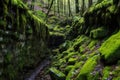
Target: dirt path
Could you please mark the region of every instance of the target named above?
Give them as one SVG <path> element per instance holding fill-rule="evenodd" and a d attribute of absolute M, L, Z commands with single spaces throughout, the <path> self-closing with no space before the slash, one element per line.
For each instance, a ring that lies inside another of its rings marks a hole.
<path fill-rule="evenodd" d="M 50 64 L 50 60 L 46 59 L 43 61 L 42 62 L 33 72 L 29 77 L 24 80 L 35 80 L 36 76 L 48 65 Z"/>

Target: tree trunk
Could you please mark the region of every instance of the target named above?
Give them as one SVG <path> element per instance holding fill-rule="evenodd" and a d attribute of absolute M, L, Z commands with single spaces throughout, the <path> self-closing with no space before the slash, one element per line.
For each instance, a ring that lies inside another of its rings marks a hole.
<path fill-rule="evenodd" d="M 72 16 L 70 4 L 70 0 L 68 0 L 68 4 L 69 12 L 69 17 Z"/>
<path fill-rule="evenodd" d="M 82 0 L 82 5 L 81 9 L 82 7 L 82 12 L 81 13 L 83 14 L 85 10 L 85 0 Z"/>
<path fill-rule="evenodd" d="M 46 15 L 46 20 L 48 16 L 50 11 L 51 11 L 52 6 L 55 0 L 52 0 L 50 6 Z"/>
<path fill-rule="evenodd" d="M 58 15 L 60 18 L 60 11 L 59 0 L 57 0 L 57 7 Z"/>
<path fill-rule="evenodd" d="M 92 0 L 89 0 L 88 5 L 89 8 L 92 4 Z"/>
<path fill-rule="evenodd" d="M 79 0 L 75 0 L 75 2 L 76 14 L 79 13 Z"/>

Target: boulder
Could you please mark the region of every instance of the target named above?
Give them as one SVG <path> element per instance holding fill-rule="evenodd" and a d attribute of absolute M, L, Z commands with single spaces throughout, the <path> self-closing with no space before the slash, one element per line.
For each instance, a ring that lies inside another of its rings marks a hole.
<path fill-rule="evenodd" d="M 99 50 L 101 54 L 103 59 L 104 59 L 106 63 L 114 63 L 120 59 L 120 30 L 119 32 L 113 35 L 105 41 L 102 45 Z"/>
<path fill-rule="evenodd" d="M 100 59 L 99 56 L 100 55 L 96 55 L 88 59 L 81 69 L 80 72 L 77 77 L 76 80 L 87 80 L 87 75 L 91 73 L 93 71 L 97 64 L 99 59 Z"/>

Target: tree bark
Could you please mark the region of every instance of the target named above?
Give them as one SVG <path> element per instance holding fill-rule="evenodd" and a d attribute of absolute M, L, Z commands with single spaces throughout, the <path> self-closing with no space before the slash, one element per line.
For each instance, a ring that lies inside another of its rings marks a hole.
<path fill-rule="evenodd" d="M 88 5 L 89 8 L 92 4 L 92 0 L 89 0 Z"/>
<path fill-rule="evenodd" d="M 46 15 L 46 20 L 48 16 L 50 11 L 51 11 L 52 6 L 55 0 L 52 0 L 50 6 Z"/>
<path fill-rule="evenodd" d="M 72 14 L 70 4 L 70 0 L 68 0 L 68 4 L 69 12 L 69 17 L 73 15 Z"/>
<path fill-rule="evenodd" d="M 75 2 L 76 14 L 79 13 L 79 0 L 75 0 Z"/>
<path fill-rule="evenodd" d="M 85 9 L 85 0 L 82 0 L 82 15 L 84 13 Z"/>

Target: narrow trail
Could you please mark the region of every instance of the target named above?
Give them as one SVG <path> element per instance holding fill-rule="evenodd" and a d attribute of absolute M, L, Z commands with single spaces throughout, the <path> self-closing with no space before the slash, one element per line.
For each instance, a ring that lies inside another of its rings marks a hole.
<path fill-rule="evenodd" d="M 24 80 L 35 80 L 35 78 L 46 66 L 50 64 L 50 60 L 49 59 L 45 59 L 33 72 L 29 77 Z"/>

